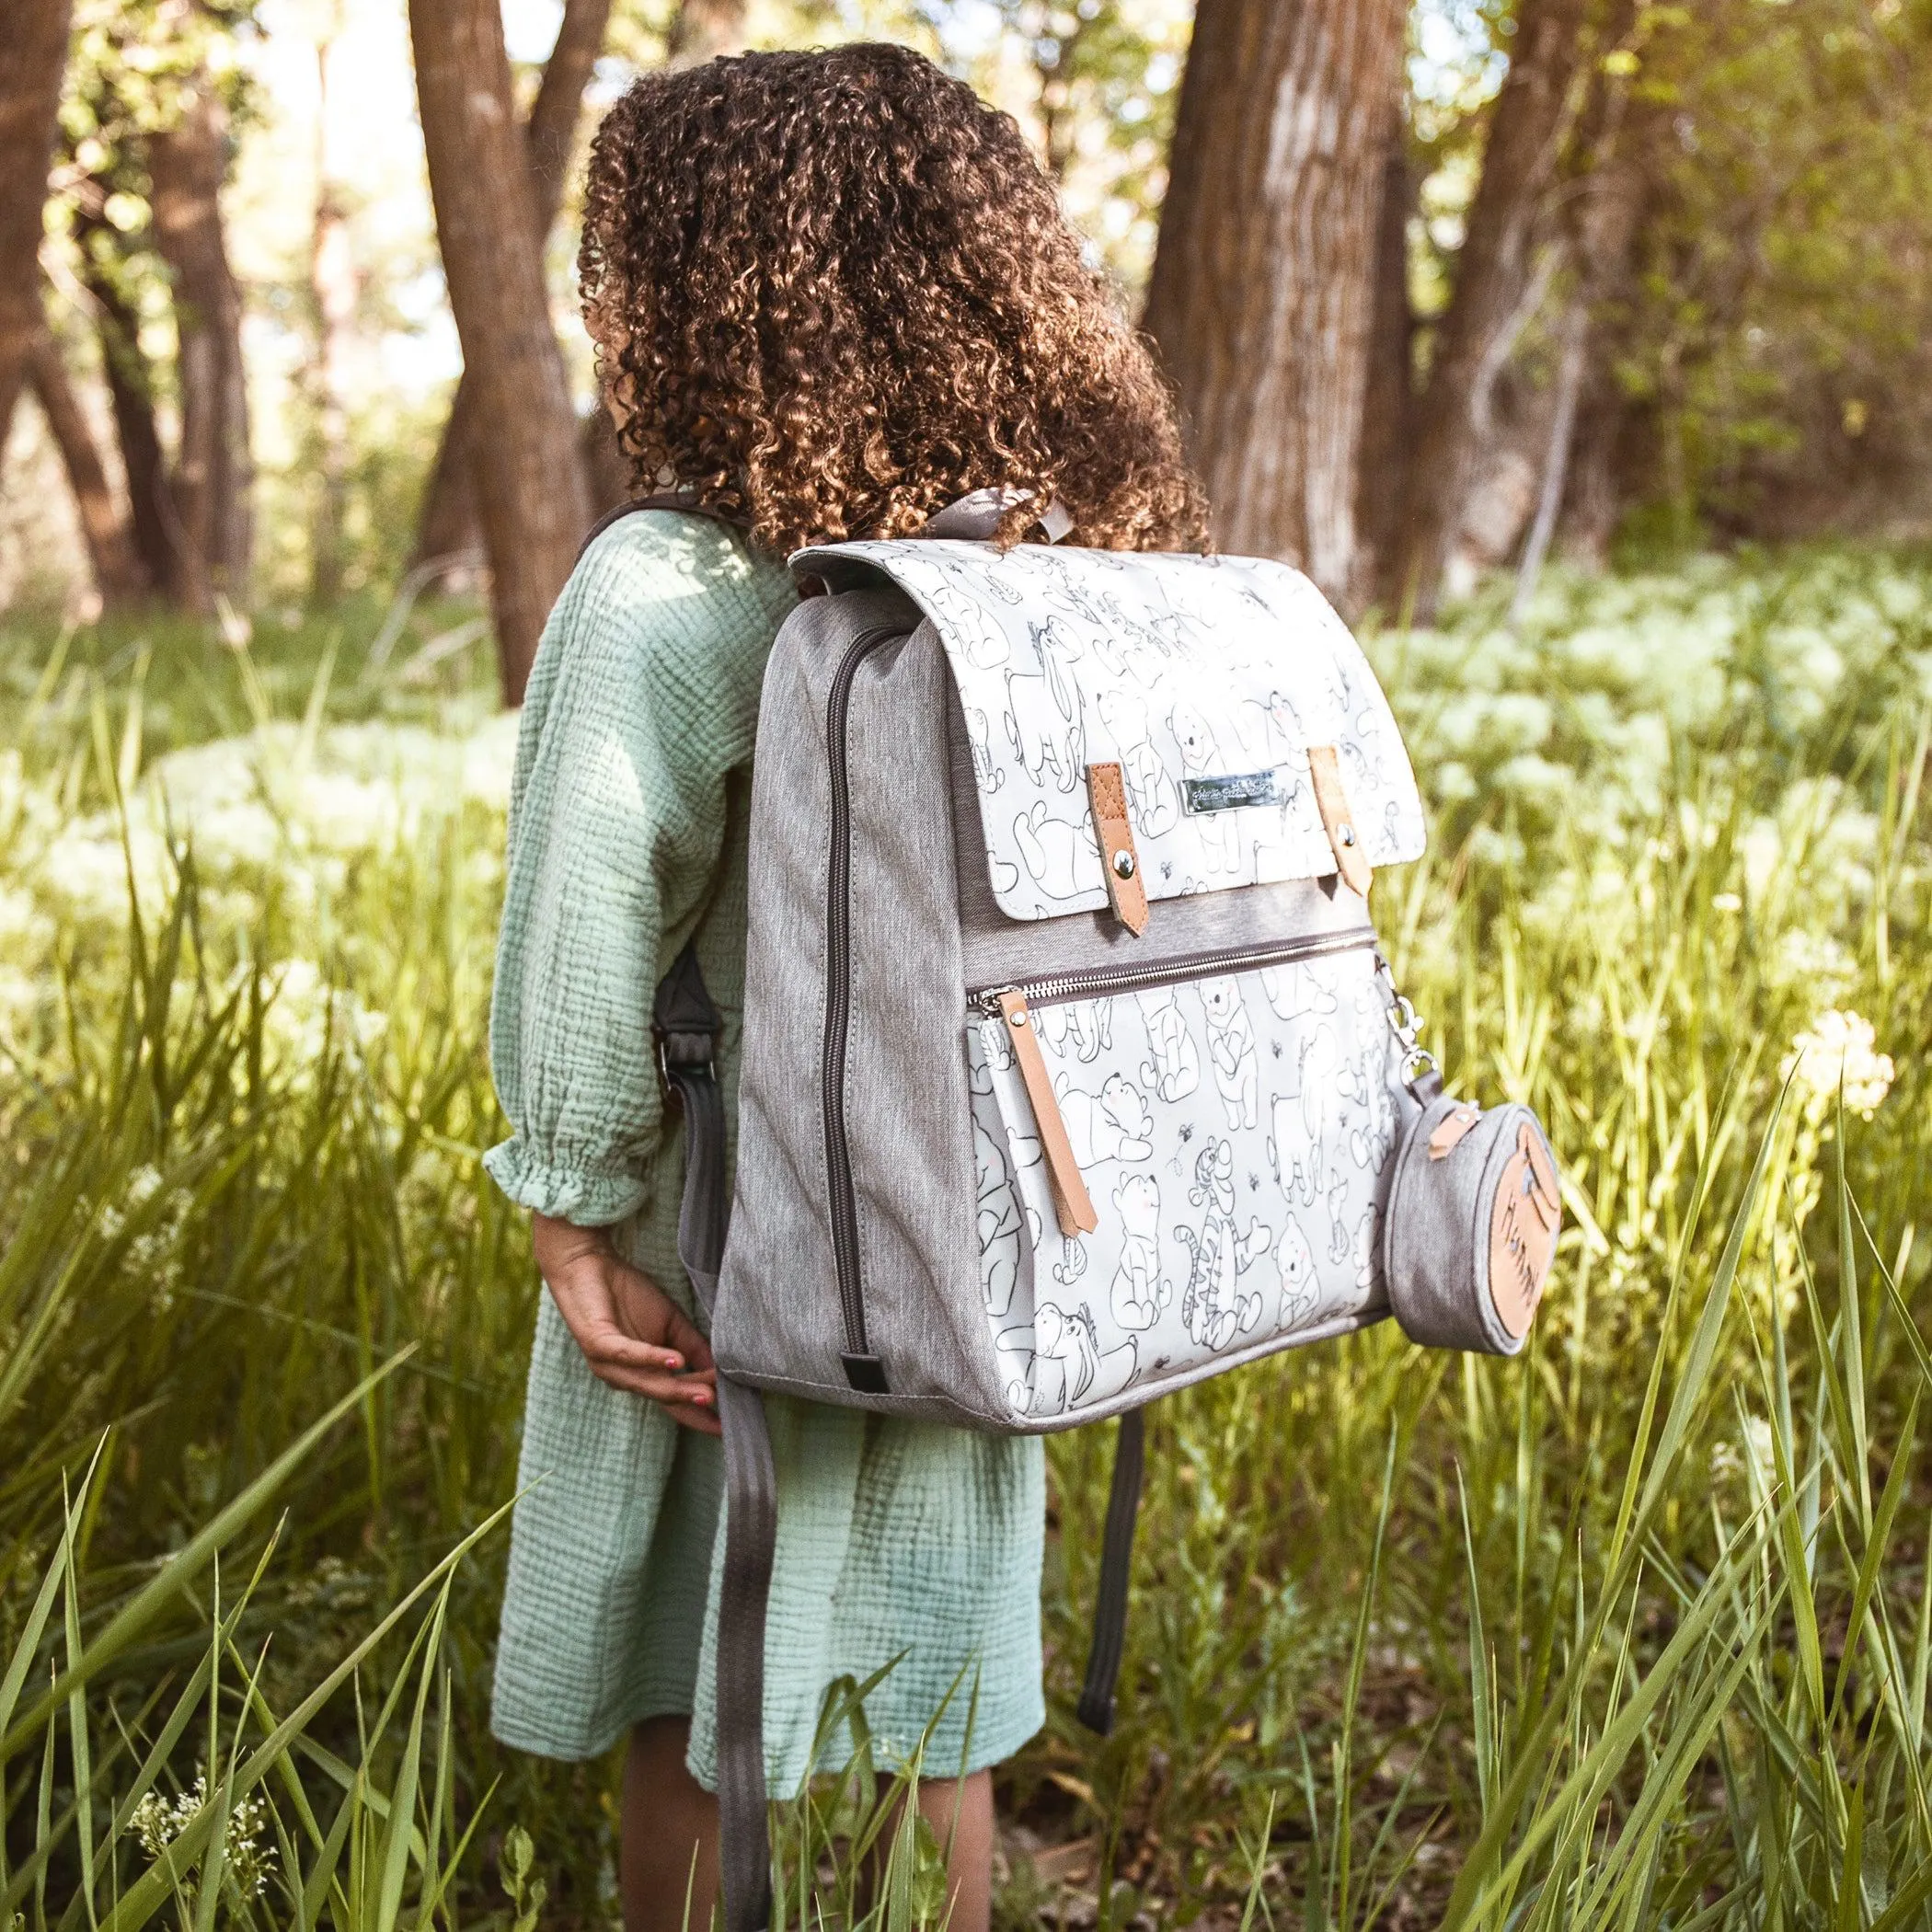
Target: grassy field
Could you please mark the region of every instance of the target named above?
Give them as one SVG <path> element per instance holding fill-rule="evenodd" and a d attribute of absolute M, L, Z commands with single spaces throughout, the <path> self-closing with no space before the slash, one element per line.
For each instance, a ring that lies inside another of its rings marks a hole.
<path fill-rule="evenodd" d="M 1099 1743 L 1072 1721 L 1104 1495 L 1106 1432 L 1055 1439 L 1047 1599 L 1050 1725 L 1002 1780 L 1009 1924 L 1894 1929 L 1932 1924 L 1932 1593 L 1925 1586 L 1932 1489 L 1915 1435 L 1932 1367 L 1923 1340 L 1932 973 L 1923 780 L 1932 733 L 1932 564 L 1843 551 L 1691 563 L 1669 574 L 1550 581 L 1516 631 L 1480 600 L 1440 631 L 1374 638 L 1432 809 L 1432 857 L 1377 884 L 1384 935 L 1457 1087 L 1539 1108 L 1567 1172 L 1560 1272 L 1530 1354 L 1516 1363 L 1421 1355 L 1387 1328 L 1223 1379 L 1156 1408 L 1120 1728 Z M 485 1014 L 512 722 L 491 715 L 474 613 L 370 609 L 260 630 L 246 649 L 184 628 L 0 635 L 0 1926 L 535 1926 L 613 1919 L 611 1769 L 512 1758 L 487 1736 L 487 1685 L 535 1284 L 524 1236 L 477 1159 L 500 1131 L 484 1063 Z M 788 1922 L 836 1925 L 852 1911 L 849 1844 L 895 1771 L 865 1755 L 787 1813 Z M 909 1840 L 876 1915 L 897 1927 L 931 1912 L 931 1874 Z"/>

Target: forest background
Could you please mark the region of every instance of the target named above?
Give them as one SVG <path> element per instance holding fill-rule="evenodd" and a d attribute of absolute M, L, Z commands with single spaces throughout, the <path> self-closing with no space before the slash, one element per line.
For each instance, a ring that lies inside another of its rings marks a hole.
<path fill-rule="evenodd" d="M 1457 1084 L 1540 1107 L 1568 1177 L 1560 1285 L 1523 1363 L 1442 1363 L 1380 1331 L 1160 1405 L 1120 1728 L 1097 1741 L 1070 1714 L 1104 1489 L 1104 1442 L 1055 1441 L 1048 1595 L 1050 1726 L 1002 1780 L 1002 1920 L 1069 1925 L 1915 1926 L 1932 1911 L 1932 1593 L 1925 1585 L 1932 1486 L 1919 1453 L 1931 980 L 1922 785 L 1932 732 L 1932 5 L 1926 0 L 11 0 L 0 28 L 0 1915 L 26 1926 L 591 1923 L 613 1914 L 610 1766 L 549 1767 L 497 1750 L 484 1711 L 535 1273 L 476 1156 L 501 1133 L 483 1052 L 512 711 L 544 614 L 593 513 L 627 493 L 573 307 L 574 212 L 588 132 L 632 71 L 737 49 L 889 35 L 933 52 L 1016 114 L 1175 384 L 1224 546 L 1300 562 L 1357 622 L 1395 700 L 1432 811 L 1431 859 L 1377 891 L 1386 938 Z M 933 1849 L 907 1829 L 884 1897 L 857 1898 L 854 1853 L 891 1777 L 857 1741 L 852 1766 L 784 1812 L 788 1920 L 931 1922 Z"/>

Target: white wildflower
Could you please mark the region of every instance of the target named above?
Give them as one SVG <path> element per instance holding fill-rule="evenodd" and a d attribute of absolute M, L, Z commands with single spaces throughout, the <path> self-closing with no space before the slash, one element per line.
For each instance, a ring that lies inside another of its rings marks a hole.
<path fill-rule="evenodd" d="M 270 1818 L 266 1800 L 251 1794 L 232 1803 L 227 1821 L 224 1884 L 235 1900 L 245 1902 L 262 1897 L 277 1862 L 277 1852 L 262 1837 Z M 144 1796 L 129 1822 L 150 1859 L 159 1859 L 210 1800 L 204 1771 L 190 1788 L 169 1800 L 152 1789 Z"/>
<path fill-rule="evenodd" d="M 1828 934 L 1795 927 L 1785 932 L 1769 961 L 1769 977 L 1778 985 L 1804 988 L 1824 1002 L 1834 1002 L 1856 983 L 1858 972 L 1857 959 L 1838 939 Z"/>
<path fill-rule="evenodd" d="M 1844 1108 L 1869 1120 L 1890 1088 L 1896 1071 L 1891 1056 L 1875 1052 L 1875 1029 L 1871 1022 L 1854 1011 L 1829 1008 L 1818 1015 L 1810 1027 L 1800 1031 L 1780 1066 L 1781 1076 L 1791 1080 L 1802 1095 L 1805 1112 L 1813 1121 L 1821 1120 L 1837 1104 L 1842 1091 Z"/>

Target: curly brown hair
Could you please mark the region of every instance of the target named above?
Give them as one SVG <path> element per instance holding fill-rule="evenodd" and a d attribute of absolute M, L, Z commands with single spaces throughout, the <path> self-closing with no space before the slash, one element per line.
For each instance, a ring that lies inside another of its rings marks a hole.
<path fill-rule="evenodd" d="M 891 44 L 856 44 L 811 52 L 755 53 L 639 78 L 604 118 L 593 143 L 579 263 L 584 311 L 636 486 L 649 492 L 668 475 L 707 506 L 748 522 L 754 538 L 780 554 L 810 542 L 904 535 L 962 493 L 994 485 L 1066 506 L 1076 543 L 1122 549 L 1202 547 L 1207 525 L 1199 489 L 1183 464 L 1173 402 L 1148 353 L 1091 269 L 1016 123 L 917 53 Z M 1029 520 L 1018 509 L 1002 524 L 1008 540 Z"/>

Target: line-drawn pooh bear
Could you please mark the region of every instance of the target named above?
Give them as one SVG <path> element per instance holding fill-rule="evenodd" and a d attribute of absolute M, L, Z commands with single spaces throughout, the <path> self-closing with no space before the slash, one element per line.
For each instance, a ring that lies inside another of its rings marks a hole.
<path fill-rule="evenodd" d="M 996 1318 L 1003 1317 L 1010 1307 L 1018 1275 L 1021 1251 L 1021 1225 L 1018 1200 L 1011 1184 L 1005 1156 L 991 1133 L 976 1118 L 972 1123 L 977 1187 L 977 1225 L 983 1291 L 987 1314 Z"/>
<path fill-rule="evenodd" d="M 1272 1130 L 1268 1144 L 1269 1156 L 1276 1179 L 1289 1202 L 1311 1206 L 1321 1190 L 1321 1145 L 1306 1135 L 1301 1103 L 1296 1098 L 1275 1096 L 1271 1098 Z"/>
<path fill-rule="evenodd" d="M 1125 1176 L 1111 1196 L 1121 1229 L 1121 1259 L 1109 1290 L 1110 1309 L 1116 1327 L 1128 1331 L 1142 1331 L 1151 1327 L 1172 1297 L 1172 1284 L 1162 1277 L 1159 1258 L 1159 1186 L 1152 1174 L 1139 1173 Z"/>
<path fill-rule="evenodd" d="M 1110 1075 L 1096 1095 L 1073 1087 L 1064 1075 L 1053 1084 L 1075 1161 L 1083 1168 L 1108 1160 L 1141 1161 L 1152 1157 L 1152 1117 L 1144 1094 L 1122 1075 Z"/>
<path fill-rule="evenodd" d="M 1278 1329 L 1285 1333 L 1303 1324 L 1315 1313 L 1318 1301 L 1316 1257 L 1297 1219 L 1291 1212 L 1276 1250 L 1281 1293 Z"/>
<path fill-rule="evenodd" d="M 1245 1236 L 1236 1236 L 1233 1219 L 1235 1205 L 1232 1151 L 1226 1140 L 1211 1139 L 1196 1160 L 1196 1184 L 1189 1190 L 1190 1202 L 1207 1210 L 1201 1234 L 1183 1225 L 1175 1236 L 1190 1252 L 1190 1276 L 1181 1303 L 1182 1320 L 1196 1345 L 1217 1352 L 1258 1324 L 1263 1305 L 1259 1292 L 1239 1293 L 1238 1280 L 1271 1245 L 1272 1230 L 1253 1219 Z"/>
<path fill-rule="evenodd" d="M 1141 1066 L 1138 1075 L 1164 1103 L 1172 1103 L 1192 1093 L 1200 1083 L 1198 1054 L 1175 986 L 1138 993 L 1134 995 L 1147 1032 L 1154 1059 Z"/>
<path fill-rule="evenodd" d="M 1254 1128 L 1258 1120 L 1259 1064 L 1254 1033 L 1237 980 L 1228 975 L 1201 981 L 1199 989 L 1204 1013 L 1212 1068 L 1217 1088 L 1227 1110 L 1231 1132 Z"/>
<path fill-rule="evenodd" d="M 1174 828 L 1179 817 L 1179 804 L 1175 787 L 1152 743 L 1152 729 L 1144 703 L 1125 691 L 1112 687 L 1099 692 L 1095 702 L 1102 724 L 1113 740 L 1122 769 L 1134 826 L 1143 839 L 1159 838 Z"/>
<path fill-rule="evenodd" d="M 1215 771 L 1220 755 L 1210 724 L 1194 707 L 1183 700 L 1172 708 L 1167 722 L 1179 750 L 1184 776 L 1189 778 L 1205 777 Z M 1236 826 L 1237 811 L 1198 813 L 1193 820 L 1203 862 L 1211 872 L 1231 873 L 1239 869 L 1242 859 L 1241 841 Z"/>
<path fill-rule="evenodd" d="M 1264 996 L 1276 1017 L 1284 1022 L 1324 1017 L 1337 1012 L 1339 1002 L 1333 988 L 1315 967 L 1305 962 L 1291 962 L 1281 966 L 1261 968 L 1259 977 Z"/>
<path fill-rule="evenodd" d="M 1090 999 L 1049 1003 L 1030 1008 L 1038 1037 L 1054 1052 L 1070 1049 L 1081 1064 L 1091 1064 L 1102 1051 L 1111 1048 L 1111 1007 L 1110 1002 Z"/>
<path fill-rule="evenodd" d="M 928 607 L 942 632 L 960 646 L 969 663 L 978 670 L 994 670 L 1009 661 L 1011 652 L 1008 639 L 973 599 L 953 585 L 939 580 L 927 585 L 925 593 Z"/>
<path fill-rule="evenodd" d="M 1014 820 L 1014 833 L 1023 863 L 1041 893 L 1050 899 L 1064 900 L 1087 895 L 1104 888 L 1099 852 L 1088 824 L 1049 818 L 1045 800 L 1037 799 L 1029 810 Z"/>

